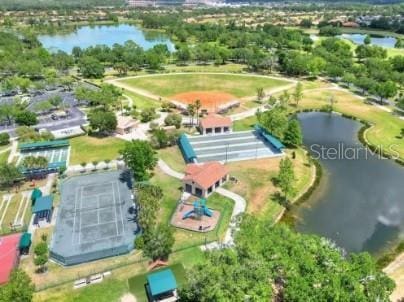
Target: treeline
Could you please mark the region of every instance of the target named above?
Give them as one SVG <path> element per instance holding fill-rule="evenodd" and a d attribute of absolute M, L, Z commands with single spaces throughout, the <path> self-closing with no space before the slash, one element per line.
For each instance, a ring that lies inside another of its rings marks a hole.
<path fill-rule="evenodd" d="M 235 248 L 214 251 L 206 255 L 201 263 L 188 270 L 185 284 L 180 292 L 181 301 L 337 301 L 388 301 L 391 293 L 395 286 L 393 281 L 377 268 L 375 262 L 369 254 L 365 253 L 347 255 L 344 251 L 336 247 L 334 243 L 327 239 L 316 236 L 297 233 L 282 225 L 272 226 L 272 221 L 264 221 L 247 215 L 243 220 L 240 230 L 237 235 Z"/>
<path fill-rule="evenodd" d="M 26 34 L 22 34 L 18 35 L 7 32 L 0 32 L 0 61 L 1 91 L 10 91 L 18 88 L 25 91 L 34 86 L 39 89 L 43 88 L 47 85 L 53 85 L 61 81 L 69 81 L 67 78 L 63 79 L 61 77 L 74 63 L 73 59 L 67 54 L 62 52 L 54 53 L 50 53 L 45 49 L 41 45 L 34 35 Z"/>
<path fill-rule="evenodd" d="M 68 0 L 64 1 L 52 0 L 43 0 L 39 1 L 27 0 L 0 0 L 0 10 L 21 10 L 36 9 L 40 10 L 47 9 L 52 9 L 75 8 L 94 8 L 94 6 L 110 6 L 119 7 L 125 4 L 125 0 Z"/>

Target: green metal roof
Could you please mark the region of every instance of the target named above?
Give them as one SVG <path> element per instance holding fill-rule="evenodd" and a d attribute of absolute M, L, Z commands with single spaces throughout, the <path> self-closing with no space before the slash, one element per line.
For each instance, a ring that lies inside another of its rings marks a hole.
<path fill-rule="evenodd" d="M 147 277 L 148 285 L 149 283 L 150 292 L 152 296 L 156 296 L 167 292 L 175 290 L 177 287 L 177 285 L 175 277 L 171 269 L 164 269 L 166 270 L 159 271 L 148 275 Z"/>
<path fill-rule="evenodd" d="M 19 144 L 19 149 L 23 151 L 26 150 L 31 150 L 49 148 L 53 148 L 69 146 L 69 141 L 67 140 L 55 140 L 51 141 L 42 141 L 30 143 L 25 143 Z"/>
<path fill-rule="evenodd" d="M 255 125 L 255 130 L 259 132 L 269 143 L 277 149 L 280 150 L 284 149 L 286 147 L 281 143 L 282 142 L 272 135 L 268 133 L 268 131 L 261 126 L 259 125 Z"/>
<path fill-rule="evenodd" d="M 53 201 L 53 196 L 49 195 L 47 196 L 43 196 L 37 199 L 33 208 L 32 212 L 35 213 L 41 212 L 46 210 L 50 210 L 52 209 Z"/>
<path fill-rule="evenodd" d="M 178 141 L 179 145 L 179 146 L 186 161 L 187 162 L 193 162 L 197 157 L 190 143 L 188 138 L 185 134 L 181 134 Z"/>
<path fill-rule="evenodd" d="M 31 234 L 29 233 L 24 233 L 21 237 L 20 239 L 19 246 L 20 249 L 24 248 L 28 248 L 30 246 L 31 242 Z"/>
<path fill-rule="evenodd" d="M 42 193 L 40 189 L 38 188 L 34 188 L 34 190 L 32 192 L 31 197 L 31 201 L 35 202 L 36 200 L 37 199 L 42 196 Z"/>

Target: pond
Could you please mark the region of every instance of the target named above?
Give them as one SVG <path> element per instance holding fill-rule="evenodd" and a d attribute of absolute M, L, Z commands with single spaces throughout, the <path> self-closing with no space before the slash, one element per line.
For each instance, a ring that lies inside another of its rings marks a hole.
<path fill-rule="evenodd" d="M 371 39 L 371 45 L 382 46 L 380 47 L 389 48 L 394 48 L 397 40 L 393 37 L 383 36 L 376 36 L 370 35 Z M 358 45 L 360 45 L 364 44 L 364 41 L 367 35 L 363 34 L 359 34 L 357 33 L 355 34 L 342 34 L 340 37 L 344 39 L 347 39 L 353 42 Z"/>
<path fill-rule="evenodd" d="M 116 43 L 119 44 L 124 44 L 126 41 L 131 40 L 146 50 L 149 49 L 158 44 L 165 44 L 171 52 L 175 50 L 174 45 L 170 39 L 162 33 L 153 31 L 146 31 L 134 25 L 122 24 L 117 25 L 110 25 L 88 26 L 79 27 L 76 31 L 66 34 L 44 35 L 37 36 L 39 40 L 45 48 L 54 51 L 61 50 L 70 53 L 75 46 L 85 48 L 99 44 L 110 46 Z"/>
<path fill-rule="evenodd" d="M 308 200 L 295 210 L 297 230 L 306 233 L 315 233 L 331 239 L 346 250 L 355 252 L 364 251 L 376 253 L 387 247 L 403 235 L 404 221 L 404 168 L 391 160 L 383 159 L 365 150 L 362 144 L 357 140 L 357 133 L 361 126 L 358 122 L 335 115 L 324 113 L 304 113 L 299 115 L 304 137 L 304 143 L 314 157 L 319 159 L 324 171 L 322 179 L 319 186 Z"/>
<path fill-rule="evenodd" d="M 380 47 L 389 48 L 394 48 L 397 41 L 397 39 L 393 37 L 385 36 L 380 36 L 370 35 L 371 39 L 371 45 L 382 46 Z M 346 39 L 351 41 L 357 45 L 361 45 L 364 44 L 364 41 L 367 35 L 365 34 L 354 33 L 352 34 L 343 34 L 336 37 L 338 37 L 344 39 Z M 313 41 L 317 41 L 319 39 L 318 35 L 313 34 L 309 36 Z"/>

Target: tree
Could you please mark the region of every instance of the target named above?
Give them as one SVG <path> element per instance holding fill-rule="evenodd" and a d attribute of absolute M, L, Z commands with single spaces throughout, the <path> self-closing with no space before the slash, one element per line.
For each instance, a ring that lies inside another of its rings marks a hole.
<path fill-rule="evenodd" d="M 104 67 L 100 61 L 93 57 L 85 56 L 87 57 L 82 57 L 79 62 L 79 70 L 83 77 L 88 78 L 102 78 L 104 74 Z"/>
<path fill-rule="evenodd" d="M 310 19 L 304 18 L 306 19 L 302 19 L 300 23 L 300 26 L 306 28 L 311 28 L 312 26 L 312 20 Z"/>
<path fill-rule="evenodd" d="M 351 84 L 355 82 L 355 78 L 356 79 L 354 74 L 350 73 L 346 72 L 342 78 L 342 81 L 346 83 L 349 88 Z"/>
<path fill-rule="evenodd" d="M 94 130 L 104 134 L 114 132 L 117 126 L 117 118 L 114 112 L 105 111 L 101 109 L 92 109 L 88 115 L 90 127 Z"/>
<path fill-rule="evenodd" d="M 283 140 L 283 137 L 288 125 L 287 113 L 285 109 L 281 107 L 275 107 L 271 110 L 257 113 L 257 117 L 260 124 L 273 135 Z"/>
<path fill-rule="evenodd" d="M 391 81 L 387 81 L 387 82 L 377 84 L 372 90 L 372 92 L 376 94 L 380 99 L 380 103 L 383 104 L 383 99 L 388 99 L 386 98 L 394 97 L 397 93 L 397 88 L 395 83 Z"/>
<path fill-rule="evenodd" d="M 187 111 L 191 119 L 191 125 L 192 127 L 194 123 L 195 109 L 195 105 L 193 104 L 188 104 L 187 109 Z"/>
<path fill-rule="evenodd" d="M 48 246 L 46 241 L 47 239 L 48 238 L 44 237 L 41 242 L 36 245 L 34 249 L 34 253 L 35 255 L 34 260 L 34 264 L 39 267 L 38 268 L 38 272 L 43 272 L 46 270 L 46 266 L 45 266 L 48 261 Z"/>
<path fill-rule="evenodd" d="M 139 208 L 138 221 L 139 225 L 142 230 L 144 234 L 146 234 L 152 231 L 156 223 L 156 219 L 160 206 L 160 202 L 163 196 L 163 193 L 160 187 L 152 185 L 146 184 L 148 185 L 138 185 L 138 190 L 137 199 Z"/>
<path fill-rule="evenodd" d="M 201 109 L 202 105 L 200 100 L 198 99 L 197 99 L 194 104 L 194 105 L 196 112 L 197 122 L 199 125 L 199 110 Z"/>
<path fill-rule="evenodd" d="M 16 112 L 15 119 L 16 123 L 23 126 L 32 126 L 37 124 L 37 116 L 36 114 L 32 112 L 27 110 L 24 110 L 17 113 Z"/>
<path fill-rule="evenodd" d="M 333 36 L 340 35 L 342 32 L 340 28 L 339 27 L 331 26 L 322 26 L 324 27 L 320 27 L 319 31 L 319 35 L 322 36 Z"/>
<path fill-rule="evenodd" d="M 284 195 L 285 202 L 288 202 L 288 199 L 294 197 L 296 194 L 296 187 L 295 189 L 296 181 L 295 175 L 294 173 L 292 161 L 289 158 L 281 159 L 279 173 L 276 179 L 278 187 L 280 188 Z"/>
<path fill-rule="evenodd" d="M 287 130 L 286 131 L 284 137 L 284 143 L 290 146 L 294 146 L 294 147 L 298 146 L 302 144 L 303 137 L 301 129 L 300 124 L 296 119 L 293 119 L 289 121 Z"/>
<path fill-rule="evenodd" d="M 37 112 L 41 113 L 50 111 L 53 107 L 52 102 L 51 104 L 50 100 L 43 100 L 45 101 L 36 102 L 38 103 L 34 104 L 34 110 Z"/>
<path fill-rule="evenodd" d="M 0 133 L 0 144 L 1 146 L 8 145 L 10 142 L 10 136 L 9 134 L 5 132 L 6 133 Z"/>
<path fill-rule="evenodd" d="M 167 115 L 164 121 L 165 125 L 170 126 L 175 126 L 177 130 L 178 129 L 181 127 L 182 121 L 182 117 L 180 114 L 172 113 Z"/>
<path fill-rule="evenodd" d="M 17 182 L 24 178 L 23 177 L 23 176 L 18 168 L 11 164 L 4 164 L 0 165 L 0 185 L 10 186 Z"/>
<path fill-rule="evenodd" d="M 150 122 L 150 121 L 154 120 L 157 116 L 157 115 L 154 108 L 145 108 L 141 113 L 140 115 L 141 119 L 140 119 L 142 123 Z"/>
<path fill-rule="evenodd" d="M 57 95 L 52 97 L 47 100 L 51 103 L 50 104 L 56 108 L 60 108 L 58 107 L 62 104 L 63 100 L 61 96 L 59 95 Z"/>
<path fill-rule="evenodd" d="M 23 271 L 19 269 L 15 269 L 11 274 L 9 282 L 4 285 L 0 287 L 0 301 L 3 302 L 13 301 L 24 302 L 31 302 L 33 298 L 34 286 L 29 276 Z"/>
<path fill-rule="evenodd" d="M 145 141 L 137 140 L 133 140 L 130 142 L 125 143 L 124 148 L 120 152 L 127 166 L 130 168 L 134 175 L 136 181 L 143 181 L 149 179 L 150 175 L 150 171 L 154 168 L 157 163 L 156 153 L 153 149 L 149 142 Z"/>
<path fill-rule="evenodd" d="M 154 129 L 152 132 L 152 136 L 151 143 L 153 147 L 157 149 L 164 148 L 168 146 L 170 142 L 167 133 L 168 132 L 163 129 L 159 128 L 158 129 Z"/>
<path fill-rule="evenodd" d="M 381 271 L 377 269 L 376 264 L 370 255 L 366 253 L 345 255 L 343 251 L 328 240 L 315 235 L 298 233 L 283 224 L 273 225 L 272 219 L 261 219 L 245 214 L 237 235 L 234 249 L 226 249 L 218 250 L 207 253 L 202 261 L 186 271 L 185 281 L 179 293 L 181 301 L 199 301 L 203 302 L 214 301 L 258 301 L 389 301 L 389 296 L 394 288 L 394 282 Z"/>
<path fill-rule="evenodd" d="M 258 87 L 260 88 L 257 88 L 257 97 L 258 101 L 260 101 L 265 97 L 265 93 L 263 88 L 262 87 Z"/>
<path fill-rule="evenodd" d="M 364 40 L 364 44 L 366 45 L 370 45 L 371 43 L 371 37 L 368 35 L 367 34 Z"/>
<path fill-rule="evenodd" d="M 124 62 L 118 62 L 114 64 L 114 69 L 118 71 L 119 75 L 126 75 L 129 69 L 129 66 Z"/>
<path fill-rule="evenodd" d="M 295 102 L 296 106 L 300 105 L 299 104 L 299 103 L 303 97 L 303 87 L 301 83 L 302 82 L 298 82 L 296 86 L 295 90 L 293 94 L 293 98 Z"/>
<path fill-rule="evenodd" d="M 31 169 L 43 169 L 48 167 L 48 160 L 46 157 L 40 156 L 26 156 L 22 161 L 21 165 L 25 168 L 30 170 Z"/>
<path fill-rule="evenodd" d="M 17 106 L 14 104 L 4 104 L 0 105 L 0 119 L 6 119 L 8 123 L 8 125 L 10 125 L 12 124 L 12 120 L 18 110 Z"/>
<path fill-rule="evenodd" d="M 154 261 L 162 259 L 163 260 L 167 260 L 172 251 L 173 246 L 175 241 L 172 228 L 170 226 L 163 224 L 159 224 L 150 232 L 145 235 L 145 239 L 144 244 L 143 251 L 146 256 L 150 258 Z"/>

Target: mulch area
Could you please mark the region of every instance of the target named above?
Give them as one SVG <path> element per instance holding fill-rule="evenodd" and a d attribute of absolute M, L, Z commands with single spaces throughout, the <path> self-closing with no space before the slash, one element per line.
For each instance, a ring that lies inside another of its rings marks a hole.
<path fill-rule="evenodd" d="M 191 217 L 192 218 L 183 219 L 183 216 L 188 212 L 194 209 L 194 207 L 192 204 L 184 203 L 178 205 L 176 210 L 173 215 L 171 222 L 172 225 L 176 227 L 193 231 L 200 232 L 208 232 L 214 230 L 220 218 L 220 212 L 212 210 L 213 214 L 212 217 L 204 216 L 199 220 L 195 218 Z"/>

